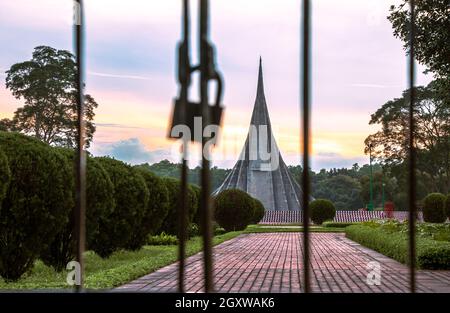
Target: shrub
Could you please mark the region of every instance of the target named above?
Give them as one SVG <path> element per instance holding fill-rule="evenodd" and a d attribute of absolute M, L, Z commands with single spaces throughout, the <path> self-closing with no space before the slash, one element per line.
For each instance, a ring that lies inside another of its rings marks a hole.
<path fill-rule="evenodd" d="M 344 228 L 353 225 L 358 224 L 354 222 L 324 222 L 323 225 L 324 227 L 335 228 Z"/>
<path fill-rule="evenodd" d="M 152 235 L 148 237 L 147 242 L 148 245 L 177 245 L 178 243 L 178 239 L 176 236 L 167 234 L 164 232 L 160 233 L 162 234 L 156 235 Z"/>
<path fill-rule="evenodd" d="M 322 199 L 315 199 L 317 200 L 313 200 L 310 204 L 311 218 L 314 224 L 321 225 L 323 222 L 331 220 L 335 217 L 336 211 L 336 210 L 332 202 L 328 200 Z"/>
<path fill-rule="evenodd" d="M 437 223 L 441 223 L 445 222 L 446 218 L 444 209 L 446 198 L 443 194 L 437 193 L 431 193 L 424 198 L 423 205 L 423 217 L 425 222 Z"/>
<path fill-rule="evenodd" d="M 0 179 L 1 177 L 0 184 L 0 209 L 3 200 L 6 195 L 6 192 L 11 178 L 11 174 L 8 163 L 8 160 L 6 156 L 2 150 L 0 150 Z"/>
<path fill-rule="evenodd" d="M 181 185 L 179 180 L 173 178 L 165 177 L 164 176 L 163 180 L 168 190 L 169 194 L 169 206 L 168 213 L 161 226 L 159 232 L 165 232 L 169 234 L 178 236 L 179 212 L 180 203 L 181 199 Z M 188 228 L 194 216 L 197 211 L 197 205 L 198 201 L 195 193 L 190 185 L 188 185 L 187 192 L 187 197 L 186 208 L 188 211 L 186 224 L 187 228 Z"/>
<path fill-rule="evenodd" d="M 109 216 L 114 209 L 113 186 L 108 174 L 98 161 L 92 158 L 87 158 L 86 183 L 86 242 L 88 247 L 99 238 L 101 238 L 101 234 L 99 233 L 100 225 L 106 222 L 105 217 Z M 68 216 L 68 221 L 63 229 L 56 235 L 54 240 L 50 244 L 41 254 L 41 259 L 46 265 L 51 266 L 57 271 L 61 271 L 65 269 L 67 263 L 75 258 L 76 252 L 76 239 L 73 235 L 74 225 L 74 206 Z M 70 164 L 74 164 L 74 150 L 70 149 L 58 148 L 59 151 L 64 154 Z M 72 171 L 66 179 L 66 183 L 70 185 L 72 190 L 73 203 L 75 204 L 75 192 L 74 187 L 75 172 Z"/>
<path fill-rule="evenodd" d="M 353 225 L 346 228 L 346 237 L 376 251 L 394 259 L 402 263 L 408 263 L 408 246 L 407 233 L 398 231 L 396 232 L 389 232 L 380 227 L 374 227 L 363 225 Z M 450 242 L 438 241 L 426 238 L 419 237 L 417 240 L 416 250 L 417 262 L 417 267 L 424 269 L 435 269 L 446 270 L 450 269 Z"/>
<path fill-rule="evenodd" d="M 189 238 L 197 236 L 201 235 L 200 234 L 200 229 L 197 223 L 191 223 L 188 229 L 188 236 Z"/>
<path fill-rule="evenodd" d="M 142 220 L 132 231 L 131 237 L 129 241 L 126 245 L 126 248 L 130 250 L 138 250 L 145 244 L 149 234 L 155 234 L 156 232 L 161 226 L 168 213 L 168 190 L 163 180 L 151 172 L 141 167 L 135 167 L 135 170 L 144 178 L 149 194 L 149 198 Z"/>
<path fill-rule="evenodd" d="M 449 193 L 446 198 L 445 207 L 445 213 L 446 217 L 450 219 L 450 193 Z"/>
<path fill-rule="evenodd" d="M 263 204 L 262 203 L 262 202 L 255 198 L 253 198 L 254 202 L 254 213 L 251 222 L 251 224 L 258 224 L 263 218 L 265 214 L 265 209 Z"/>
<path fill-rule="evenodd" d="M 200 215 L 201 199 L 201 189 L 198 185 L 194 184 L 190 184 L 191 187 L 194 192 L 197 199 L 197 209 L 195 214 L 192 220 L 192 222 L 198 225 L 200 225 L 201 219 Z"/>
<path fill-rule="evenodd" d="M 115 201 L 115 208 L 109 216 L 105 216 L 104 222 L 99 225 L 99 234 L 96 240 L 91 243 L 90 248 L 103 258 L 109 257 L 115 251 L 126 247 L 130 240 L 134 229 L 140 225 L 144 216 L 146 211 L 149 194 L 144 178 L 130 166 L 120 161 L 107 157 L 96 158 L 108 173 L 114 188 L 113 193 Z"/>
<path fill-rule="evenodd" d="M 244 191 L 237 189 L 229 189 L 221 192 L 215 197 L 215 218 L 218 224 L 227 231 L 244 230 L 251 222 L 254 215 L 254 210 L 255 202 L 253 198 Z"/>
<path fill-rule="evenodd" d="M 64 156 L 38 140 L 16 133 L 8 133 L 0 132 L 0 149 L 7 155 L 11 177 L 0 211 L 0 275 L 7 281 L 14 281 L 18 279 L 33 266 L 35 260 L 46 246 L 62 228 L 67 222 L 69 212 L 74 203 L 71 194 L 71 186 L 65 181 L 71 170 L 70 166 Z"/>

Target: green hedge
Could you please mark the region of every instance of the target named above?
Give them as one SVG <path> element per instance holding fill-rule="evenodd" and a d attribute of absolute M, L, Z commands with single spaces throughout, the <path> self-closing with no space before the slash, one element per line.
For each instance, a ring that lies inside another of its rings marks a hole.
<path fill-rule="evenodd" d="M 333 220 L 335 216 L 336 212 L 336 210 L 332 202 L 328 200 L 324 199 L 318 199 L 311 201 L 310 206 L 311 215 L 311 219 L 316 225 L 320 225 L 324 222 L 326 221 Z"/>
<path fill-rule="evenodd" d="M 445 213 L 446 217 L 450 219 L 450 193 L 446 196 L 445 207 Z"/>
<path fill-rule="evenodd" d="M 365 225 L 353 225 L 345 228 L 346 237 L 376 251 L 394 259 L 402 263 L 408 263 L 408 245 L 407 234 L 403 232 L 390 232 L 378 227 L 373 227 Z M 417 238 L 416 252 L 417 258 L 417 267 L 424 269 L 431 269 L 450 270 L 450 243 L 445 241 L 438 241 L 426 238 Z"/>
<path fill-rule="evenodd" d="M 167 177 L 163 177 L 162 179 L 167 189 L 169 194 L 168 209 L 168 213 L 161 226 L 158 233 L 164 232 L 168 234 L 178 236 L 179 212 L 180 203 L 181 199 L 181 184 L 179 180 L 173 178 Z M 193 219 L 198 209 L 198 200 L 196 194 L 191 185 L 188 185 L 187 192 L 187 200 L 188 220 L 185 222 L 188 227 L 193 220 Z"/>
<path fill-rule="evenodd" d="M 255 201 L 250 195 L 243 191 L 238 189 L 228 189 L 219 193 L 215 198 L 215 218 L 218 224 L 227 231 L 235 231 L 244 230 L 251 222 L 254 217 L 255 205 Z"/>
<path fill-rule="evenodd" d="M 168 213 L 169 208 L 168 203 L 168 199 L 169 195 L 168 190 L 163 180 L 148 170 L 141 167 L 135 167 L 135 170 L 144 178 L 149 194 L 149 198 L 142 220 L 132 231 L 131 237 L 126 246 L 130 250 L 137 250 L 146 244 L 147 238 L 149 234 L 155 234 L 162 224 Z"/>
<path fill-rule="evenodd" d="M 263 218 L 265 214 L 265 210 L 264 206 L 261 201 L 255 198 L 253 198 L 254 202 L 254 211 L 253 216 L 251 222 L 253 224 L 258 224 Z"/>
<path fill-rule="evenodd" d="M 71 186 L 67 183 L 66 179 L 71 172 L 71 168 L 66 159 L 62 154 L 37 140 L 17 133 L 10 133 L 0 132 L 0 149 L 7 156 L 11 177 L 0 210 L 0 275 L 7 281 L 14 281 L 18 279 L 33 266 L 35 261 L 47 244 L 53 240 L 67 222 L 69 213 L 73 205 L 73 199 L 71 195 Z"/>
<path fill-rule="evenodd" d="M 113 186 L 108 174 L 98 161 L 89 157 L 87 158 L 86 181 L 86 237 L 87 249 L 91 245 L 101 245 L 102 236 L 100 229 L 104 223 L 109 223 L 105 218 L 113 212 L 115 206 Z M 68 216 L 68 221 L 60 232 L 56 235 L 54 240 L 49 245 L 41 254 L 41 259 L 46 265 L 51 266 L 57 271 L 63 271 L 69 261 L 74 260 L 76 253 L 76 241 L 73 235 L 74 225 L 74 206 Z M 75 174 L 74 159 L 75 155 L 74 150 L 63 148 L 55 148 L 66 156 L 67 160 L 72 166 L 73 171 L 66 178 L 66 184 L 71 186 L 73 201 L 75 205 Z"/>
<path fill-rule="evenodd" d="M 2 150 L 0 150 L 0 202 L 0 209 L 1 207 L 2 202 L 6 195 L 7 189 L 11 179 L 11 172 L 9 168 L 8 162 L 8 158 Z"/>
<path fill-rule="evenodd" d="M 114 197 L 116 206 L 109 216 L 105 216 L 105 223 L 101 223 L 99 231 L 100 237 L 89 246 L 103 258 L 108 257 L 114 252 L 122 248 L 130 248 L 128 246 L 134 229 L 140 225 L 144 217 L 148 202 L 149 194 L 144 178 L 130 166 L 120 161 L 107 157 L 96 158 L 108 173 L 114 188 Z"/>
<path fill-rule="evenodd" d="M 423 217 L 425 222 L 438 223 L 444 223 L 447 218 L 446 214 L 445 209 L 446 196 L 440 193 L 432 193 L 427 195 L 423 201 Z"/>
<path fill-rule="evenodd" d="M 322 226 L 332 228 L 344 228 L 349 226 L 359 224 L 355 222 L 324 222 L 322 225 Z"/>

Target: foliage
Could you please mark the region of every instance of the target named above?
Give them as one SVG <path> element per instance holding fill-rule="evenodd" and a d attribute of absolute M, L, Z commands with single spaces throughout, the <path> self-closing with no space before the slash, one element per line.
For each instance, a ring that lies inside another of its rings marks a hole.
<path fill-rule="evenodd" d="M 353 240 L 367 247 L 403 263 L 408 263 L 408 247 L 407 232 L 395 231 L 395 225 L 392 227 L 377 227 L 375 223 L 371 225 L 354 225 L 350 226 L 345 229 L 346 235 L 349 239 Z M 446 270 L 450 269 L 450 243 L 448 242 L 434 240 L 418 236 L 416 244 L 417 266 L 423 269 L 437 269 Z"/>
<path fill-rule="evenodd" d="M 24 99 L 25 105 L 15 111 L 13 120 L 1 120 L 1 128 L 25 133 L 34 136 L 40 140 L 53 145 L 69 147 L 76 147 L 77 138 L 76 71 L 76 63 L 74 57 L 69 51 L 59 50 L 46 46 L 39 46 L 34 49 L 31 60 L 15 64 L 6 72 L 6 86 L 17 99 Z M 92 122 L 94 116 L 94 110 L 98 105 L 91 95 L 85 95 L 85 113 L 84 118 L 86 122 L 86 147 L 88 147 L 96 128 Z"/>
<path fill-rule="evenodd" d="M 90 248 L 104 258 L 108 257 L 115 251 L 121 248 L 131 248 L 127 246 L 135 229 L 140 226 L 144 217 L 146 211 L 149 194 L 144 178 L 130 166 L 122 162 L 106 157 L 96 158 L 103 167 L 108 173 L 114 187 L 113 192 L 116 205 L 114 209 L 109 216 L 105 216 L 104 222 L 99 227 L 99 234 L 96 240 L 91 243 Z"/>
<path fill-rule="evenodd" d="M 168 246 L 146 246 L 142 249 L 138 251 L 116 251 L 110 258 L 106 259 L 101 258 L 96 254 L 91 251 L 85 252 L 85 287 L 91 289 L 110 289 L 116 287 L 143 276 L 158 269 L 177 261 L 178 255 L 178 247 L 174 245 Z M 0 289 L 4 290 L 23 289 L 45 289 L 73 288 L 66 283 L 66 278 L 67 272 L 56 273 L 52 268 L 45 266 L 42 262 L 36 261 L 33 271 L 16 282 L 7 282 L 0 280 Z M 197 237 L 187 241 L 186 249 L 186 255 L 190 256 L 201 251 L 203 247 L 201 238 Z M 232 232 L 222 235 L 213 237 L 213 246 L 238 236 L 242 232 Z"/>
<path fill-rule="evenodd" d="M 143 216 L 141 222 L 134 227 L 129 241 L 126 246 L 129 249 L 136 250 L 145 244 L 147 236 L 150 234 L 155 234 L 162 224 L 168 213 L 169 207 L 169 193 L 165 184 L 161 179 L 149 171 L 141 168 L 134 168 L 144 179 L 149 193 L 149 199 Z"/>
<path fill-rule="evenodd" d="M 425 222 L 437 223 L 441 223 L 445 222 L 446 218 L 445 209 L 445 203 L 446 199 L 445 195 L 438 193 L 433 193 L 424 198 L 423 205 L 423 217 Z"/>
<path fill-rule="evenodd" d="M 361 183 L 355 178 L 349 176 L 343 175 L 336 175 L 325 179 L 319 182 L 315 187 L 314 197 L 321 198 L 326 198 L 333 202 L 338 210 L 342 210 L 349 209 L 353 210 L 362 208 L 364 205 L 359 196 L 361 193 Z"/>
<path fill-rule="evenodd" d="M 8 158 L 2 150 L 0 150 L 0 178 L 1 176 L 0 185 L 0 208 L 1 210 L 1 205 L 3 200 L 6 195 L 7 190 L 11 177 L 11 172 L 9 168 L 8 162 Z"/>
<path fill-rule="evenodd" d="M 16 133 L 10 133 L 0 132 L 0 149 L 7 155 L 11 177 L 0 211 L 0 275 L 7 281 L 17 280 L 33 266 L 35 260 L 46 246 L 62 228 L 67 222 L 68 215 L 73 205 L 70 186 L 66 181 L 66 177 L 70 175 L 71 169 L 66 159 L 57 151 L 51 149 L 47 145 L 32 138 Z"/>
<path fill-rule="evenodd" d="M 258 224 L 263 218 L 265 214 L 265 209 L 263 204 L 262 203 L 262 202 L 255 198 L 253 198 L 254 202 L 254 213 L 251 222 L 251 224 Z"/>
<path fill-rule="evenodd" d="M 429 184 L 429 189 L 426 185 L 420 186 L 426 191 L 435 191 L 448 192 L 450 188 L 450 145 L 450 128 L 448 122 L 450 118 L 450 100 L 443 96 L 449 92 L 442 91 L 442 87 L 438 81 L 433 81 L 428 86 L 415 88 L 416 98 L 415 123 L 416 121 L 415 134 L 417 153 L 417 164 L 419 180 Z M 366 138 L 366 154 L 370 143 L 373 147 L 372 154 L 387 166 L 400 168 L 397 173 L 406 173 L 405 168 L 408 155 L 408 140 L 409 128 L 408 124 L 409 110 L 409 90 L 403 92 L 402 97 L 387 102 L 371 116 L 370 124 L 380 124 L 382 129 Z"/>
<path fill-rule="evenodd" d="M 448 0 L 422 0 L 415 3 L 415 30 L 416 30 L 414 43 L 415 57 L 419 62 L 427 67 L 429 71 L 433 72 L 438 76 L 450 78 L 450 40 L 450 15 L 448 10 L 449 4 Z M 410 24 L 411 16 L 410 14 L 408 0 L 403 0 L 399 5 L 391 7 L 388 18 L 391 23 L 394 30 L 394 36 L 403 40 L 405 50 L 409 52 Z"/>
<path fill-rule="evenodd" d="M 321 225 L 323 222 L 328 221 L 332 221 L 336 213 L 336 210 L 332 202 L 328 200 L 324 199 L 318 199 L 311 201 L 310 206 L 311 216 L 311 220 L 315 223 L 313 224 Z"/>
<path fill-rule="evenodd" d="M 167 234 L 164 232 L 160 233 L 162 234 L 156 235 L 152 235 L 148 237 L 147 241 L 147 245 L 177 245 L 178 243 L 178 239 L 176 236 Z"/>
<path fill-rule="evenodd" d="M 108 174 L 98 161 L 89 157 L 87 159 L 86 182 L 86 236 L 87 248 L 91 244 L 96 242 L 101 235 L 100 232 L 101 225 L 109 221 L 105 218 L 113 212 L 115 206 L 113 190 L 113 185 Z M 76 253 L 76 241 L 73 235 L 74 223 L 74 206 L 68 216 L 67 222 L 61 231 L 56 235 L 54 239 L 41 254 L 40 258 L 46 265 L 54 267 L 56 271 L 63 271 L 69 261 L 74 260 Z M 75 180 L 74 182 L 75 173 L 73 169 L 66 178 L 66 184 L 71 186 L 73 202 L 75 205 Z M 57 149 L 65 156 L 70 164 L 74 164 L 74 150 L 65 148 Z"/>
<path fill-rule="evenodd" d="M 195 214 L 192 220 L 194 224 L 200 225 L 201 220 L 200 211 L 201 213 L 200 207 L 201 209 L 201 189 L 198 185 L 192 184 L 190 184 L 190 186 L 194 192 L 197 199 L 197 209 Z"/>
<path fill-rule="evenodd" d="M 448 219 L 449 218 L 450 220 L 450 193 L 448 194 L 447 195 L 445 205 L 445 213 Z"/>
<path fill-rule="evenodd" d="M 142 167 L 151 171 L 157 175 L 161 177 L 170 177 L 180 179 L 181 177 L 181 163 L 172 163 L 167 160 L 163 160 L 159 162 L 151 165 L 147 163 L 139 165 L 137 167 Z M 222 169 L 215 166 L 210 169 L 211 185 L 212 190 L 217 189 L 222 183 L 225 179 L 228 174 L 231 170 L 229 169 Z M 188 183 L 199 186 L 201 185 L 200 177 L 201 167 L 198 166 L 192 169 L 188 167 Z"/>
<path fill-rule="evenodd" d="M 191 223 L 189 226 L 188 231 L 188 236 L 189 238 L 193 237 L 201 235 L 200 234 L 200 230 L 199 225 L 195 223 Z"/>
<path fill-rule="evenodd" d="M 168 208 L 168 213 L 161 226 L 158 232 L 165 232 L 172 235 L 179 235 L 178 231 L 179 217 L 179 210 L 181 198 L 181 185 L 179 180 L 173 178 L 165 177 L 162 179 L 165 184 L 169 194 Z M 187 216 L 186 225 L 189 226 L 192 221 L 195 214 L 197 210 L 198 201 L 195 193 L 191 186 L 188 185 L 187 192 L 187 197 L 186 208 L 188 212 Z"/>
<path fill-rule="evenodd" d="M 359 223 L 353 222 L 329 222 L 331 221 L 322 223 L 322 226 L 330 228 L 344 228 L 353 225 L 354 225 Z"/>
<path fill-rule="evenodd" d="M 220 192 L 215 198 L 215 219 L 219 225 L 228 231 L 244 230 L 250 223 L 254 217 L 255 203 L 254 199 L 244 191 L 237 189 L 228 189 Z"/>

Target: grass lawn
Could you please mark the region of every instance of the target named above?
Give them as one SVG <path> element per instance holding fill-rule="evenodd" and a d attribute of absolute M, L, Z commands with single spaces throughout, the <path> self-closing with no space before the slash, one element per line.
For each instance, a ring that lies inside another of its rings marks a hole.
<path fill-rule="evenodd" d="M 123 284 L 147 274 L 176 261 L 178 248 L 175 244 L 168 246 L 146 246 L 137 252 L 121 251 L 114 253 L 109 259 L 103 259 L 91 251 L 86 252 L 85 258 L 86 268 L 85 287 L 95 289 L 109 289 Z M 0 289 L 51 289 L 70 288 L 66 283 L 66 271 L 59 273 L 56 272 L 50 267 L 45 266 L 41 261 L 37 261 L 31 273 L 24 275 L 19 281 L 11 283 L 6 283 L 0 277 Z M 186 249 L 187 255 L 192 255 L 202 250 L 202 241 L 200 237 L 195 237 L 188 241 Z M 213 244 L 219 244 L 227 240 L 234 238 L 243 232 L 230 232 L 213 237 Z"/>

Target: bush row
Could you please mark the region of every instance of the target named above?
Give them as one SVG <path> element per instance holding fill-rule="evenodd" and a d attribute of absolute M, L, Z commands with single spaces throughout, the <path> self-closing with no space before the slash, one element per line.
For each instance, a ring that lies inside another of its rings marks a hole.
<path fill-rule="evenodd" d="M 450 194 L 446 195 L 439 193 L 431 193 L 424 198 L 423 203 L 423 217 L 425 222 L 436 223 L 441 223 L 445 222 L 447 218 L 450 218 Z"/>
<path fill-rule="evenodd" d="M 408 243 L 406 232 L 390 232 L 380 227 L 372 227 L 368 225 L 353 225 L 345 228 L 346 237 L 376 251 L 394 259 L 402 263 L 408 263 Z M 450 243 L 447 241 L 440 241 L 419 237 L 417 240 L 416 250 L 417 262 L 417 267 L 424 269 L 431 269 L 450 270 Z"/>
<path fill-rule="evenodd" d="M 224 190 L 217 195 L 214 200 L 214 217 L 218 224 L 227 231 L 231 231 L 244 230 L 248 225 L 252 223 L 256 224 L 263 218 L 265 210 L 263 204 L 258 200 L 252 197 L 244 191 L 237 189 L 227 189 L 229 190 Z"/>
<path fill-rule="evenodd" d="M 75 245 L 73 233 L 74 223 L 74 210 L 76 200 L 74 174 L 74 150 L 51 147 L 33 138 L 10 132 L 0 132 L 0 239 L 0 275 L 7 281 L 17 280 L 34 265 L 34 261 L 39 258 L 57 270 L 63 270 L 68 261 L 74 259 Z M 162 179 L 149 172 L 113 159 L 104 157 L 99 158 L 87 157 L 86 189 L 86 240 L 87 248 L 94 251 L 102 257 L 108 257 L 115 251 L 121 249 L 136 250 L 145 244 L 149 235 L 163 232 L 176 235 L 176 212 L 179 201 L 179 182 L 172 179 Z M 189 223 L 197 210 L 197 194 L 190 188 L 188 192 L 189 206 Z"/>

